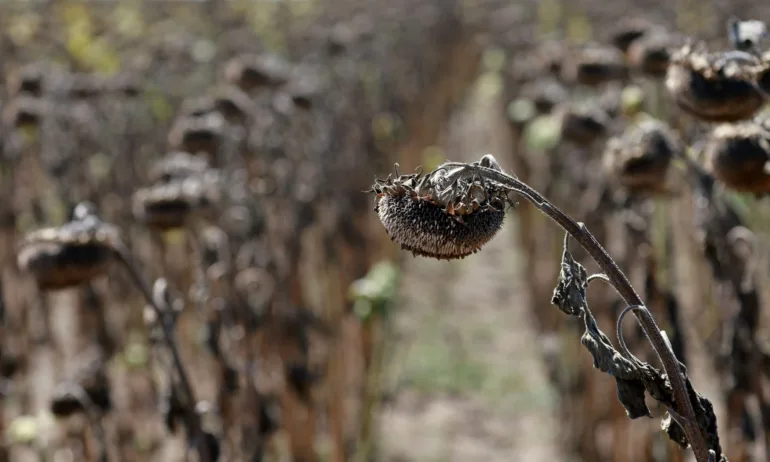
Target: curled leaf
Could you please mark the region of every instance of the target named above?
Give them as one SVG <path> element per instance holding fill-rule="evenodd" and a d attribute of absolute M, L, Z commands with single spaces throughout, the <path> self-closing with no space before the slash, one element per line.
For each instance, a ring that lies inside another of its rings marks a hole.
<path fill-rule="evenodd" d="M 674 393 L 667 376 L 659 370 L 635 357 L 625 349 L 622 337 L 618 337 L 623 353 L 615 349 L 610 339 L 600 329 L 588 306 L 586 299 L 586 290 L 589 279 L 584 267 L 575 261 L 568 249 L 569 234 L 565 237 L 560 276 L 551 302 L 562 311 L 573 316 L 578 316 L 584 321 L 585 331 L 581 338 L 581 342 L 592 355 L 594 367 L 612 376 L 616 381 L 617 395 L 629 418 L 650 417 L 650 412 L 645 402 L 645 392 L 668 409 L 670 414 L 662 421 L 662 428 L 672 440 L 684 448 L 689 445 L 684 429 L 671 414 L 677 407 L 674 402 Z M 702 432 L 708 446 L 715 454 L 722 454 L 717 429 L 717 423 L 711 402 L 695 391 L 687 375 L 686 368 L 680 363 L 690 401 L 693 407 L 696 423 Z M 646 318 L 651 316 L 644 306 L 636 306 L 632 308 Z M 720 462 L 726 462 L 725 456 L 720 456 Z"/>
<path fill-rule="evenodd" d="M 645 402 L 645 378 L 651 382 L 657 379 L 663 380 L 658 371 L 648 365 L 625 358 L 614 348 L 610 340 L 599 328 L 590 311 L 587 308 L 583 314 L 586 329 L 580 341 L 592 355 L 594 363 L 594 367 L 614 377 L 616 381 L 618 397 L 629 418 L 650 417 L 650 412 Z M 667 392 L 671 394 L 670 385 Z"/>
<path fill-rule="evenodd" d="M 561 264 L 561 269 L 557 286 L 554 291 L 551 303 L 555 305 L 563 312 L 570 315 L 577 316 L 587 310 L 586 294 L 587 280 L 587 274 L 586 270 L 580 263 L 576 262 L 569 251 L 567 246 L 568 236 L 565 236 L 565 241 Z"/>

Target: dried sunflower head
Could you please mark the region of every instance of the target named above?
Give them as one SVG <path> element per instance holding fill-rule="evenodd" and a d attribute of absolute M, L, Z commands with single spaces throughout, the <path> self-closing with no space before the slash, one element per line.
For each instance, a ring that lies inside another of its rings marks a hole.
<path fill-rule="evenodd" d="M 377 180 L 370 191 L 376 193 L 375 210 L 391 238 L 413 254 L 439 259 L 459 259 L 476 252 L 497 234 L 503 224 L 505 204 L 509 202 L 506 192 L 499 184 L 479 177 L 457 178 L 457 168 L 444 164 L 427 175 L 417 174 L 389 176 L 386 180 Z M 501 171 L 499 166 L 490 154 L 482 158 L 479 165 Z"/>
<path fill-rule="evenodd" d="M 254 110 L 253 103 L 250 97 L 238 87 L 233 85 L 218 87 L 212 92 L 212 96 L 215 108 L 231 123 L 243 123 L 248 119 Z"/>
<path fill-rule="evenodd" d="M 112 244 L 118 236 L 118 229 L 102 222 L 94 215 L 85 213 L 85 216 L 76 216 L 74 220 L 56 228 L 45 228 L 29 233 L 25 238 L 18 253 L 17 263 L 21 269 L 32 273 L 41 289 L 46 290 L 56 290 L 77 286 L 105 273 L 111 260 L 112 252 Z"/>
<path fill-rule="evenodd" d="M 327 37 L 328 49 L 332 55 L 336 55 L 340 54 L 353 45 L 357 38 L 356 30 L 348 24 L 344 23 L 335 24 L 328 32 Z"/>
<path fill-rule="evenodd" d="M 75 99 L 84 100 L 92 99 L 103 95 L 107 88 L 107 81 L 104 77 L 94 74 L 79 73 L 69 75 L 63 78 L 62 86 L 68 97 Z"/>
<path fill-rule="evenodd" d="M 211 156 L 215 156 L 220 146 L 224 133 L 226 121 L 220 112 L 211 112 L 200 116 L 184 117 L 179 118 L 174 125 L 169 133 L 168 140 L 172 149 L 182 150 L 193 153 L 201 152 L 205 152 Z"/>
<path fill-rule="evenodd" d="M 566 80 L 579 83 L 584 85 L 595 86 L 612 81 L 625 79 L 628 75 L 628 71 L 623 54 L 618 50 L 611 47 L 595 45 L 589 45 L 577 51 L 575 55 L 569 60 L 564 75 Z"/>
<path fill-rule="evenodd" d="M 603 157 L 604 169 L 621 185 L 633 192 L 661 192 L 666 191 L 666 177 L 672 159 L 681 148 L 681 144 L 669 127 L 661 121 L 650 119 L 630 127 L 619 137 L 615 137 L 608 140 Z"/>
<path fill-rule="evenodd" d="M 58 418 L 66 418 L 76 414 L 83 413 L 86 411 L 84 407 L 83 402 L 78 395 L 80 390 L 67 384 L 61 384 L 55 388 L 51 399 L 50 410 L 53 415 Z"/>
<path fill-rule="evenodd" d="M 562 42 L 554 40 L 549 40 L 539 44 L 537 48 L 534 52 L 533 58 L 534 62 L 532 63 L 536 74 L 549 74 L 553 76 L 557 76 L 561 75 L 566 54 L 566 46 Z"/>
<path fill-rule="evenodd" d="M 258 88 L 279 86 L 284 84 L 289 80 L 292 67 L 290 63 L 280 56 L 270 53 L 266 53 L 259 55 L 248 54 L 234 58 L 226 63 L 224 72 L 226 80 L 230 83 L 236 85 L 246 92 L 251 91 Z"/>
<path fill-rule="evenodd" d="M 127 97 L 134 97 L 139 96 L 143 89 L 141 82 L 134 74 L 123 73 L 109 79 L 106 85 L 107 86 L 107 90 L 113 93 L 117 93 Z"/>
<path fill-rule="evenodd" d="M 30 63 L 11 73 L 8 77 L 8 94 L 11 96 L 18 96 L 24 94 L 35 97 L 41 97 L 45 89 L 44 89 L 46 70 L 46 66 L 41 63 Z"/>
<path fill-rule="evenodd" d="M 311 108 L 314 100 L 317 98 L 321 91 L 321 83 L 319 79 L 312 75 L 303 75 L 291 81 L 286 85 L 285 90 L 290 96 L 295 106 L 306 110 Z"/>
<path fill-rule="evenodd" d="M 567 100 L 569 96 L 568 92 L 564 85 L 555 78 L 545 77 L 528 83 L 523 86 L 520 92 L 521 95 L 525 96 L 532 101 L 538 114 L 547 114 L 551 112 L 553 108 Z"/>
<path fill-rule="evenodd" d="M 201 96 L 189 97 L 184 99 L 181 104 L 177 116 L 179 121 L 184 118 L 193 118 L 202 117 L 217 110 L 213 99 L 206 95 Z"/>
<path fill-rule="evenodd" d="M 558 116 L 560 121 L 562 139 L 567 140 L 579 145 L 589 145 L 606 134 L 610 122 L 610 119 L 607 113 L 600 107 L 594 104 L 569 104 L 559 110 Z"/>
<path fill-rule="evenodd" d="M 20 128 L 27 127 L 34 127 L 39 126 L 48 108 L 47 102 L 43 99 L 32 96 L 20 95 L 8 102 L 2 109 L 2 117 L 3 123 L 7 126 Z"/>
<path fill-rule="evenodd" d="M 666 87 L 682 110 L 702 120 L 710 122 L 735 122 L 749 119 L 755 115 L 765 102 L 764 97 L 755 85 L 753 71 L 758 63 L 757 59 L 748 53 L 737 51 L 722 53 L 708 53 L 703 46 L 695 46 L 689 43 L 672 54 L 671 61 L 666 77 Z"/>
<path fill-rule="evenodd" d="M 724 124 L 715 128 L 709 136 L 705 152 L 707 170 L 729 188 L 737 191 L 761 194 L 770 192 L 770 168 L 768 163 L 770 159 L 770 123 L 760 119 L 736 124 Z"/>
<path fill-rule="evenodd" d="M 618 23 L 612 30 L 609 37 L 610 43 L 622 52 L 626 53 L 632 44 L 637 40 L 641 38 L 656 27 L 652 22 L 644 18 L 636 17 L 625 18 Z"/>
<path fill-rule="evenodd" d="M 631 67 L 645 75 L 656 78 L 661 78 L 665 77 L 668 69 L 671 55 L 670 49 L 673 40 L 671 36 L 666 33 L 660 32 L 645 35 L 632 43 L 628 49 L 627 54 L 627 58 Z"/>
<path fill-rule="evenodd" d="M 206 215 L 214 210 L 214 205 L 218 203 L 221 186 L 218 171 L 210 170 L 202 174 L 172 180 L 137 190 L 133 197 L 133 209 L 135 217 L 152 228 L 164 231 L 182 228 L 192 219 Z"/>
<path fill-rule="evenodd" d="M 167 154 L 152 167 L 149 174 L 149 179 L 151 183 L 168 182 L 177 179 L 181 179 L 205 173 L 210 167 L 209 161 L 205 156 L 199 155 L 195 155 L 182 151 L 175 151 Z"/>
<path fill-rule="evenodd" d="M 96 351 L 88 351 L 80 360 L 78 366 L 70 379 L 59 384 L 54 391 L 51 403 L 51 413 L 57 417 L 65 418 L 78 413 L 83 413 L 87 411 L 83 405 L 84 398 L 88 400 L 95 410 L 104 413 L 112 409 L 112 401 L 108 377 L 104 368 L 103 356 Z"/>

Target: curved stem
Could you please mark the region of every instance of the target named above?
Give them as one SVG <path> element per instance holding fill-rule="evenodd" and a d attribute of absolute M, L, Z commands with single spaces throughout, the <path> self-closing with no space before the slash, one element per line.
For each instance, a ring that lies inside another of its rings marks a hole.
<path fill-rule="evenodd" d="M 642 362 L 630 352 L 625 342 L 622 331 L 622 323 L 625 316 L 628 312 L 638 310 L 643 310 L 647 312 L 646 315 L 650 316 L 649 312 L 646 307 L 639 305 L 634 306 L 628 306 L 622 311 L 618 317 L 616 325 L 617 337 L 619 345 L 621 349 L 621 353 L 628 359 L 640 365 Z"/>
<path fill-rule="evenodd" d="M 129 250 L 119 238 L 111 243 L 114 252 L 119 260 L 127 270 L 135 283 L 139 288 L 147 302 L 155 312 L 159 323 L 162 329 L 164 341 L 171 354 L 173 364 L 176 370 L 181 388 L 188 401 L 187 416 L 186 420 L 191 439 L 195 440 L 200 462 L 211 462 L 209 455 L 209 449 L 205 440 L 200 417 L 194 409 L 196 400 L 176 343 L 173 330 L 167 321 L 168 307 L 161 308 L 153 296 L 152 291 L 149 285 L 141 274 L 138 267 L 134 262 Z"/>
<path fill-rule="evenodd" d="M 446 163 L 443 167 L 463 167 L 448 171 L 447 177 L 448 183 L 475 176 L 482 176 L 489 180 L 494 181 L 526 198 L 543 213 L 552 219 L 558 224 L 585 249 L 600 267 L 612 285 L 629 306 L 644 306 L 643 302 L 625 275 L 596 238 L 591 234 L 583 223 L 577 222 L 551 203 L 534 189 L 512 176 L 497 170 L 480 166 L 460 163 Z M 709 462 L 709 449 L 697 423 L 696 415 L 688 394 L 684 377 L 681 370 L 679 361 L 669 347 L 654 319 L 647 310 L 633 310 L 634 314 L 660 360 L 664 370 L 670 380 L 678 413 L 685 418 L 684 430 L 698 462 Z"/>
<path fill-rule="evenodd" d="M 593 274 L 589 276 L 586 280 L 586 284 L 588 287 L 592 281 L 597 280 L 601 280 L 609 284 L 610 282 L 609 278 L 604 274 L 602 273 L 596 273 L 598 274 Z"/>

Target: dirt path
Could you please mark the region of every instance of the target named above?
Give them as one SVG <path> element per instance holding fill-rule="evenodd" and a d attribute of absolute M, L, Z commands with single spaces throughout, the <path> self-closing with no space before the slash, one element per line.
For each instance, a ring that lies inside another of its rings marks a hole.
<path fill-rule="evenodd" d="M 403 303 L 396 317 L 397 344 L 394 365 L 394 400 L 382 410 L 383 454 L 385 461 L 562 461 L 555 439 L 558 425 L 553 415 L 554 400 L 538 355 L 536 334 L 528 309 L 528 295 L 522 292 L 518 276 L 527 268 L 522 268 L 516 252 L 516 217 L 509 211 L 504 229 L 482 252 L 460 261 L 445 262 L 409 257 L 405 260 L 402 290 Z M 494 153 L 500 159 L 509 146 L 495 81 L 488 76 L 479 79 L 449 125 L 443 148 L 448 159 L 465 161 L 476 160 L 486 153 Z"/>

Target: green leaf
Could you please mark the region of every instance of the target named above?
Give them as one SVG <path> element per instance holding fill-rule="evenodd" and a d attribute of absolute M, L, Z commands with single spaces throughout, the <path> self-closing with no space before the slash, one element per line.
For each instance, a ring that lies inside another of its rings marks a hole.
<path fill-rule="evenodd" d="M 622 90 L 621 95 L 621 106 L 623 113 L 630 115 L 634 115 L 643 110 L 645 98 L 644 91 L 639 86 L 633 85 L 629 85 Z"/>
<path fill-rule="evenodd" d="M 381 315 L 385 315 L 389 305 L 397 294 L 399 270 L 392 262 L 386 261 L 382 261 L 372 266 L 366 276 L 353 282 L 350 286 L 348 295 L 350 299 L 354 300 L 354 312 L 362 319 L 366 319 L 374 314 Z"/>
<path fill-rule="evenodd" d="M 356 315 L 359 319 L 364 320 L 368 319 L 371 315 L 373 310 L 372 302 L 366 299 L 360 298 L 354 302 L 353 310 Z"/>
<path fill-rule="evenodd" d="M 32 444 L 37 438 L 39 428 L 37 418 L 27 415 L 17 417 L 11 421 L 8 430 L 8 435 L 12 443 L 19 444 Z"/>
<path fill-rule="evenodd" d="M 524 135 L 525 144 L 529 149 L 539 151 L 547 151 L 556 147 L 561 141 L 561 124 L 558 118 L 549 115 L 537 116 L 526 128 Z"/>
<path fill-rule="evenodd" d="M 498 72 L 502 70 L 505 64 L 506 58 L 505 50 L 501 48 L 492 48 L 485 51 L 482 56 L 482 62 L 485 70 L 492 72 Z"/>
<path fill-rule="evenodd" d="M 510 102 L 507 108 L 507 115 L 510 121 L 519 124 L 523 124 L 529 122 L 532 118 L 536 116 L 536 109 L 533 102 L 524 98 L 517 98 Z"/>
<path fill-rule="evenodd" d="M 146 346 L 138 342 L 132 342 L 127 347 L 124 354 L 127 365 L 132 368 L 141 368 L 146 366 L 149 360 L 149 352 Z"/>

